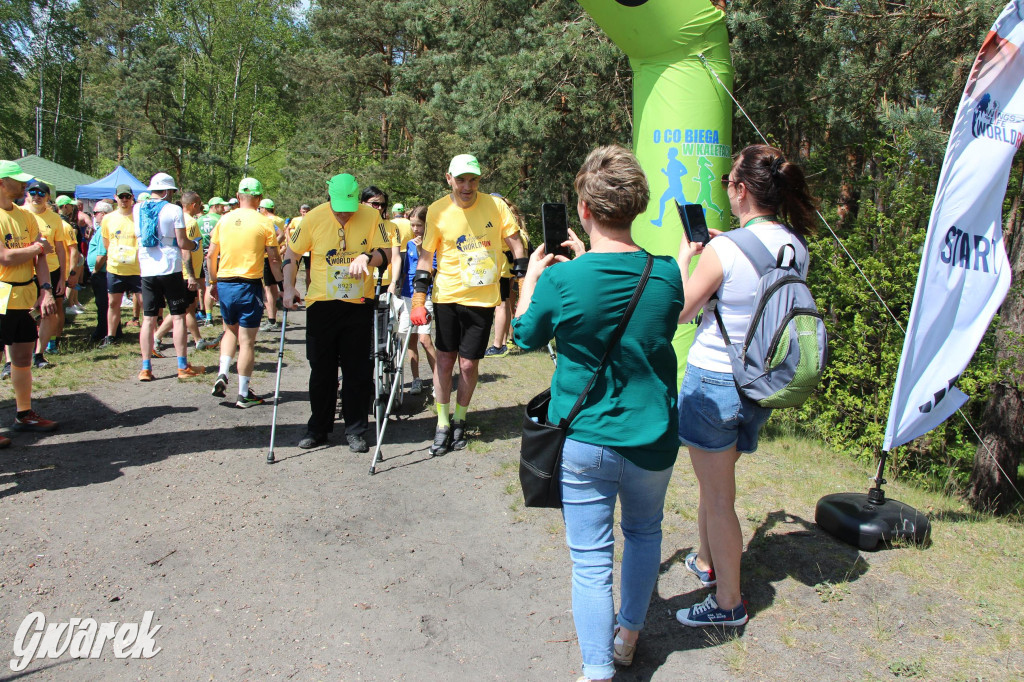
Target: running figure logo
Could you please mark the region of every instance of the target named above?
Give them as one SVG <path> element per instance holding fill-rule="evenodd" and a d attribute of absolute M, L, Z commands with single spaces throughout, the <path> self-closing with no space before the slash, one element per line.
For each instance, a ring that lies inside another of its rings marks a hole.
<path fill-rule="evenodd" d="M 706 157 L 700 156 L 698 160 L 699 171 L 693 181 L 699 184 L 699 192 L 696 201 L 693 203 L 702 204 L 707 210 L 712 210 L 718 213 L 720 217 L 723 215 L 723 210 L 715 204 L 712 198 L 712 190 L 716 176 L 712 169 L 712 163 Z"/>
<path fill-rule="evenodd" d="M 679 150 L 673 147 L 668 150 L 668 159 L 666 167 L 660 171 L 668 178 L 668 187 L 660 199 L 659 218 L 651 220 L 651 224 L 658 227 L 662 226 L 666 206 L 671 200 L 675 200 L 681 207 L 689 202 L 685 198 L 682 185 L 682 178 L 688 172 L 684 164 L 678 160 Z"/>

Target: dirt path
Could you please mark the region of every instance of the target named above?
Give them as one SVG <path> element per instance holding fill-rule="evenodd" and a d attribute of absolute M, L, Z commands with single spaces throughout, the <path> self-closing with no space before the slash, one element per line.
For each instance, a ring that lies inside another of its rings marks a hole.
<path fill-rule="evenodd" d="M 108 645 L 99 660 L 36 660 L 22 673 L 38 680 L 265 680 L 573 680 L 580 664 L 569 604 L 569 562 L 558 512 L 522 510 L 515 474 L 521 404 L 550 378 L 551 362 L 540 353 L 483 361 L 482 381 L 469 418 L 482 433 L 468 450 L 432 460 L 426 450 L 435 420 L 420 398 L 389 426 L 384 460 L 375 476 L 368 476 L 369 455 L 351 455 L 336 433 L 331 446 L 304 452 L 295 447 L 308 418 L 301 313 L 288 333 L 288 362 L 283 376 L 276 465 L 264 464 L 272 406 L 242 411 L 209 395 L 210 380 L 181 383 L 171 378 L 173 359 L 156 361 L 156 383 L 99 383 L 88 391 L 48 398 L 45 413 L 63 421 L 61 432 L 44 437 L 17 435 L 14 447 L 0 455 L 0 630 L 3 650 L 10 653 L 16 630 L 29 613 L 40 610 L 50 623 L 88 617 L 101 621 L 138 621 L 152 609 L 161 653 L 148 660 L 116 660 Z M 679 628 L 672 613 L 704 597 L 679 562 L 694 540 L 694 525 L 677 511 L 667 520 L 663 571 L 636 664 L 616 680 L 739 679 L 859 679 L 889 670 L 847 642 L 862 635 L 806 584 L 813 579 L 859 576 L 857 553 L 827 538 L 806 520 L 812 512 L 800 510 L 804 518 L 784 514 L 750 530 L 755 538 L 744 560 L 762 568 L 751 596 L 756 616 L 740 640 Z M 779 601 L 835 617 L 833 628 L 806 625 L 816 642 L 809 651 L 786 642 L 789 622 L 771 609 Z M 276 339 L 261 333 L 256 391 L 272 391 Z M 693 478 L 681 457 L 675 478 Z M 19 677 L 4 662 L 0 675 Z"/>

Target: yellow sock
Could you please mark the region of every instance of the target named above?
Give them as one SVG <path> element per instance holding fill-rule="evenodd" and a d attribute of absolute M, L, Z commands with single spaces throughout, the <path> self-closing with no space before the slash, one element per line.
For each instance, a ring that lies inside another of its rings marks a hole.
<path fill-rule="evenodd" d="M 468 405 L 464 406 L 460 404 L 456 403 L 454 415 L 454 421 L 465 421 L 468 410 Z"/>
<path fill-rule="evenodd" d="M 449 409 L 449 404 L 437 404 L 438 423 L 438 427 L 445 427 L 450 426 Z"/>

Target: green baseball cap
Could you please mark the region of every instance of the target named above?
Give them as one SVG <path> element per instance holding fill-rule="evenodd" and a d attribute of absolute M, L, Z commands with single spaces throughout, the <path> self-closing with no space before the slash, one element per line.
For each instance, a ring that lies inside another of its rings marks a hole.
<path fill-rule="evenodd" d="M 152 197 L 151 196 L 150 192 L 143 192 L 138 195 L 137 200 L 140 203 L 148 200 Z"/>
<path fill-rule="evenodd" d="M 331 209 L 336 212 L 356 212 L 359 206 L 358 189 L 358 184 L 355 178 L 349 174 L 339 174 L 332 177 L 327 183 Z"/>
<path fill-rule="evenodd" d="M 5 160 L 0 160 L 0 179 L 5 178 L 10 178 L 16 181 L 26 183 L 34 178 L 33 176 L 23 171 L 19 164 L 13 161 Z"/>
<path fill-rule="evenodd" d="M 207 205 L 211 207 L 219 205 L 225 205 L 227 202 L 222 198 L 218 196 L 213 196 L 209 201 Z"/>
<path fill-rule="evenodd" d="M 74 199 L 66 195 L 60 195 L 55 201 L 55 205 L 59 207 L 75 203 Z"/>
<path fill-rule="evenodd" d="M 405 208 L 403 204 L 401 203 L 396 203 L 393 207 L 393 212 L 399 213 L 404 212 Z"/>
<path fill-rule="evenodd" d="M 264 199 L 260 201 L 259 207 L 267 209 L 273 209 L 275 205 L 273 199 Z"/>
<path fill-rule="evenodd" d="M 261 183 L 255 178 L 248 177 L 242 179 L 239 184 L 238 191 L 239 194 L 246 194 L 252 196 L 261 196 L 263 193 L 263 188 Z"/>
<path fill-rule="evenodd" d="M 454 157 L 451 161 L 448 171 L 448 173 L 454 177 L 466 174 L 480 176 L 481 173 L 479 161 L 472 155 L 466 154 L 462 154 Z"/>

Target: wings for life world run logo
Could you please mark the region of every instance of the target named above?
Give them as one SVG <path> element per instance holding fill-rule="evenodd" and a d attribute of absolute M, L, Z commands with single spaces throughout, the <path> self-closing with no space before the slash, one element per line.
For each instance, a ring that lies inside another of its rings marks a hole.
<path fill-rule="evenodd" d="M 991 97 L 990 93 L 984 93 L 975 103 L 971 124 L 971 133 L 974 138 L 985 138 L 1011 145 L 1018 149 L 1024 141 L 1024 133 L 1020 130 L 1024 117 L 1016 114 L 1001 111 L 1000 104 Z"/>

